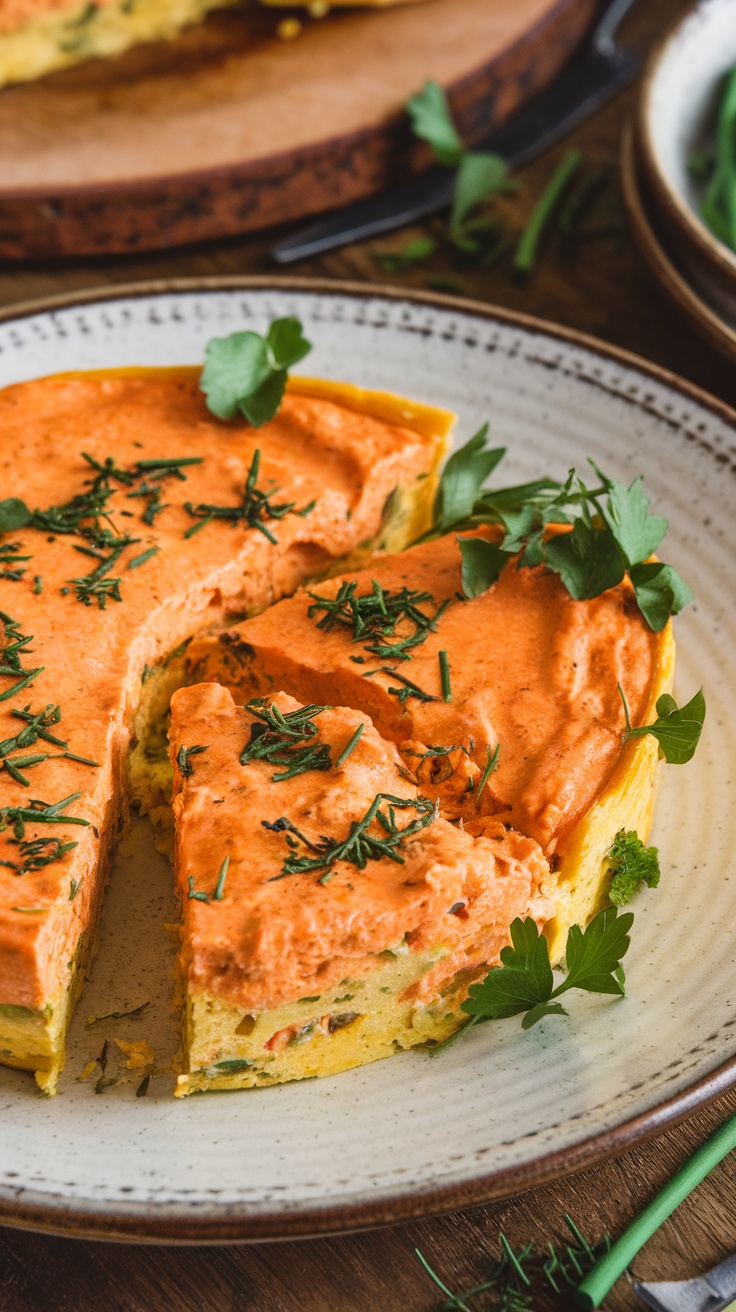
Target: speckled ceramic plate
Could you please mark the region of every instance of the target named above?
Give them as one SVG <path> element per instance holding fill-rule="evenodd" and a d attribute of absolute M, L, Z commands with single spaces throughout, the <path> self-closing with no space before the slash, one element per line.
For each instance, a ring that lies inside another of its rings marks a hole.
<path fill-rule="evenodd" d="M 678 621 L 677 695 L 685 699 L 703 683 L 710 707 L 703 742 L 690 767 L 663 767 L 654 833 L 664 870 L 660 889 L 638 896 L 625 1000 L 580 995 L 569 1019 L 549 1018 L 525 1034 L 514 1020 L 481 1027 L 438 1058 L 412 1052 L 328 1079 L 174 1102 L 170 1073 L 152 1080 L 146 1097 L 135 1097 L 138 1076 L 98 1094 L 79 1074 L 108 1038 L 148 1039 L 164 1067 L 176 1048 L 176 1017 L 171 1002 L 173 948 L 162 925 L 176 918 L 169 871 L 142 824 L 124 841 L 106 898 L 100 954 L 76 1015 L 60 1096 L 46 1102 L 25 1075 L 0 1068 L 0 1221 L 89 1234 L 203 1241 L 315 1233 L 397 1219 L 502 1195 L 616 1152 L 736 1083 L 736 976 L 733 961 L 736 741 L 728 723 L 736 669 L 736 612 L 733 595 L 736 416 L 694 389 L 622 353 L 550 326 L 466 303 L 337 285 L 251 283 L 109 290 L 73 304 L 31 307 L 0 323 L 0 384 L 70 368 L 201 361 L 207 338 L 249 325 L 262 330 L 271 316 L 296 312 L 316 346 L 308 364 L 315 373 L 402 392 L 458 410 L 460 440 L 490 417 L 495 442 L 509 446 L 505 480 L 564 473 L 590 455 L 620 479 L 642 472 L 658 507 L 671 519 L 667 555 L 694 587 L 698 600 Z M 87 1024 L 88 1017 L 144 1004 L 140 1015 Z"/>

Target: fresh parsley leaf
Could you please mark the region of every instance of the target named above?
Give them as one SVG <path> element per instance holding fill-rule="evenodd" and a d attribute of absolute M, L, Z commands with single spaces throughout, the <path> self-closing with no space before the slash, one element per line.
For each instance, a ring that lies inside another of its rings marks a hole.
<path fill-rule="evenodd" d="M 451 233 L 457 233 L 462 227 L 463 221 L 472 209 L 481 201 L 501 191 L 508 181 L 508 166 L 501 156 L 491 153 L 466 151 L 460 161 L 456 180 L 449 226 Z"/>
<path fill-rule="evenodd" d="M 552 994 L 554 981 L 546 939 L 540 935 L 534 920 L 516 918 L 511 926 L 512 946 L 505 947 L 500 954 L 502 966 L 490 971 L 482 982 L 470 987 L 468 1000 L 462 1003 L 463 1010 L 484 1020 L 510 1017 L 548 1002 Z"/>
<path fill-rule="evenodd" d="M 666 625 L 670 617 L 677 614 L 695 598 L 693 592 L 673 567 L 662 562 L 638 563 L 631 568 L 630 575 L 639 608 L 647 623 L 653 631 L 660 632 Z"/>
<path fill-rule="evenodd" d="M 658 740 L 661 753 L 667 762 L 674 764 L 684 764 L 692 759 L 700 739 L 706 712 L 706 702 L 701 688 L 684 707 L 678 708 L 675 699 L 666 693 L 656 701 L 657 718 L 651 725 L 632 728 L 627 701 L 620 685 L 619 690 L 623 702 L 626 724 L 626 740 L 643 737 L 649 733 Z"/>
<path fill-rule="evenodd" d="M 559 533 L 546 544 L 544 558 L 548 568 L 559 575 L 565 588 L 575 600 L 590 599 L 615 586 L 623 580 L 625 569 L 611 531 L 596 529 L 581 519 L 577 519 L 570 533 Z"/>
<path fill-rule="evenodd" d="M 259 427 L 275 415 L 283 397 L 288 369 L 304 357 L 312 347 L 304 337 L 300 321 L 293 316 L 273 321 L 265 337 L 252 331 L 236 332 L 225 338 L 213 338 L 207 343 L 205 363 L 200 379 L 200 388 L 206 395 L 208 408 L 221 419 L 232 419 L 239 411 L 254 427 Z"/>
<path fill-rule="evenodd" d="M 10 498 L 0 501 L 0 533 L 10 531 L 24 527 L 29 523 L 32 517 L 32 513 L 20 498 Z"/>
<path fill-rule="evenodd" d="M 387 272 L 394 273 L 400 273 L 416 264 L 429 259 L 436 249 L 436 243 L 432 237 L 418 237 L 408 242 L 399 250 L 381 252 L 378 256 L 379 261 Z"/>
<path fill-rule="evenodd" d="M 290 369 L 310 352 L 312 344 L 304 337 L 301 321 L 293 315 L 272 321 L 266 337 L 267 346 L 272 367 L 276 369 Z"/>
<path fill-rule="evenodd" d="M 464 147 L 454 122 L 444 90 L 435 80 L 428 80 L 420 91 L 411 96 L 406 105 L 414 135 L 428 143 L 439 162 L 451 167 L 457 166 L 463 157 Z"/>
<path fill-rule="evenodd" d="M 457 541 L 462 557 L 462 590 L 466 598 L 471 599 L 483 594 L 498 578 L 511 557 L 498 545 L 480 538 L 465 538 L 457 537 Z"/>
<path fill-rule="evenodd" d="M 629 902 L 644 883 L 650 888 L 658 887 L 660 877 L 660 871 L 657 847 L 646 847 L 635 831 L 627 831 L 621 828 L 616 835 L 608 857 L 608 865 L 611 876 L 609 895 L 611 902 L 619 908 Z"/>
<path fill-rule="evenodd" d="M 607 490 L 607 502 L 601 503 L 601 514 L 612 534 L 627 567 L 631 567 L 647 560 L 660 544 L 668 529 L 668 521 L 664 518 L 650 513 L 650 501 L 644 492 L 642 476 L 637 477 L 628 488 L 623 484 L 610 479 L 593 465 Z"/>
<path fill-rule="evenodd" d="M 439 532 L 444 532 L 470 515 L 484 483 L 505 455 L 505 448 L 484 449 L 490 425 L 485 425 L 447 460 L 442 476 L 435 505 L 435 518 Z"/>
<path fill-rule="evenodd" d="M 606 908 L 593 918 L 584 932 L 578 925 L 572 925 L 569 931 L 566 948 L 566 960 L 567 974 L 563 984 L 557 988 L 552 996 L 556 996 L 571 988 L 579 988 L 589 992 L 623 995 L 625 987 L 617 976 L 622 958 L 630 945 L 628 934 L 634 920 L 633 913 L 629 912 L 619 915 L 616 907 Z"/>
<path fill-rule="evenodd" d="M 460 1006 L 472 1018 L 470 1023 L 525 1013 L 523 1028 L 528 1029 L 545 1015 L 568 1014 L 555 999 L 571 988 L 620 996 L 625 992 L 621 960 L 630 945 L 628 934 L 634 918 L 630 912 L 619 915 L 616 907 L 609 907 L 597 914 L 584 931 L 575 924 L 568 933 L 566 955 L 567 973 L 563 981 L 555 988 L 546 938 L 538 930 L 533 919 L 515 919 L 511 927 L 512 945 L 501 951 L 501 966 L 490 970 L 482 982 L 470 986 L 468 997 Z"/>

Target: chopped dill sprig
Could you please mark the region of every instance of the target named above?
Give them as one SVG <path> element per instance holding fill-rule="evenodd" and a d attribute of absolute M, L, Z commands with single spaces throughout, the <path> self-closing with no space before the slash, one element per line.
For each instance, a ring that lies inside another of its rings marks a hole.
<path fill-rule="evenodd" d="M 415 699 L 425 703 L 437 701 L 436 697 L 421 689 L 417 684 L 401 675 L 395 670 L 386 669 L 379 672 L 390 674 L 402 684 L 402 688 L 387 687 L 388 694 L 396 697 L 404 709 L 408 699 Z"/>
<path fill-rule="evenodd" d="M 248 701 L 246 708 L 257 720 L 251 725 L 250 740 L 242 750 L 239 759 L 241 766 L 259 760 L 284 768 L 271 776 L 272 781 L 277 782 L 286 780 L 311 770 L 327 771 L 332 768 L 329 744 L 318 742 L 319 729 L 313 721 L 329 707 L 310 704 L 292 712 L 282 713 L 274 702 L 268 706 L 266 697 Z"/>
<path fill-rule="evenodd" d="M 435 605 L 431 593 L 402 588 L 394 592 L 385 589 L 373 579 L 371 592 L 356 597 L 357 582 L 342 582 L 335 597 L 330 599 L 310 591 L 312 602 L 307 613 L 310 618 L 322 611 L 323 615 L 317 622 L 317 629 L 330 632 L 336 625 L 350 630 L 353 642 L 363 642 L 364 650 L 384 659 L 410 660 L 409 651 L 424 642 L 430 633 L 436 631 L 437 623 L 449 604 L 449 599 L 442 602 L 431 616 L 420 609 L 423 604 Z M 391 643 L 385 640 L 396 636 L 396 628 L 401 621 L 413 625 L 413 632 Z"/>
<path fill-rule="evenodd" d="M 365 724 L 361 723 L 356 730 L 335 762 L 335 769 L 341 768 L 357 746 L 365 728 Z"/>
<path fill-rule="evenodd" d="M 160 547 L 156 545 L 151 547 L 145 551 L 127 562 L 127 570 L 134 569 L 142 565 L 154 556 L 160 551 Z"/>
<path fill-rule="evenodd" d="M 185 503 L 184 509 L 197 522 L 185 531 L 184 538 L 191 537 L 207 524 L 219 519 L 235 524 L 243 521 L 250 527 L 258 530 L 273 544 L 277 544 L 277 539 L 268 527 L 266 521 L 283 519 L 288 513 L 306 514 L 310 507 L 304 507 L 301 512 L 296 510 L 296 502 L 275 504 L 271 499 L 278 492 L 275 487 L 269 494 L 256 487 L 260 465 L 260 448 L 254 452 L 248 473 L 241 504 L 233 506 L 219 506 L 202 503 L 195 507 L 189 502 Z"/>
<path fill-rule="evenodd" d="M 502 1231 L 499 1235 L 500 1255 L 487 1280 L 455 1295 L 434 1270 L 419 1249 L 413 1250 L 425 1271 L 444 1297 L 436 1312 L 474 1312 L 478 1296 L 492 1291 L 495 1297 L 491 1303 L 482 1303 L 496 1312 L 524 1312 L 536 1305 L 535 1297 L 550 1289 L 556 1294 L 569 1294 L 611 1247 L 611 1238 L 606 1234 L 595 1244 L 589 1243 L 567 1212 L 563 1216 L 573 1241 L 557 1247 L 550 1241 L 540 1252 L 530 1242 L 516 1252 Z"/>
<path fill-rule="evenodd" d="M 21 860 L 20 864 L 6 860 L 0 860 L 0 864 L 14 870 L 17 875 L 21 875 L 41 869 L 59 859 L 67 852 L 77 847 L 77 842 L 60 838 L 29 840 L 9 840 L 18 844 Z"/>
<path fill-rule="evenodd" d="M 21 634 L 19 623 L 0 610 L 0 618 L 4 631 L 1 639 L 4 643 L 0 657 L 0 676 L 8 677 L 15 680 L 13 684 L 0 693 L 0 702 L 8 699 L 27 686 L 42 672 L 45 667 L 40 667 L 29 669 L 25 668 L 22 663 L 23 656 L 31 654 L 26 649 L 33 640 L 33 636 Z"/>
<path fill-rule="evenodd" d="M 23 545 L 19 542 L 11 542 L 0 546 L 0 565 L 8 567 L 0 570 L 0 578 L 9 581 L 17 581 L 23 578 L 26 571 L 25 567 L 22 563 L 32 559 L 32 555 L 19 555 Z"/>
<path fill-rule="evenodd" d="M 439 652 L 440 681 L 441 679 L 442 698 L 445 703 L 452 703 L 452 695 L 450 669 L 447 651 L 443 650 Z"/>
<path fill-rule="evenodd" d="M 197 891 L 194 887 L 194 876 L 191 874 L 188 878 L 188 891 L 187 896 L 188 900 L 196 900 L 206 903 L 210 902 L 209 894 L 203 891 Z"/>
<path fill-rule="evenodd" d="M 476 794 L 476 805 L 478 804 L 490 776 L 497 767 L 500 754 L 500 743 L 498 743 L 492 755 L 489 744 L 487 747 L 487 762 L 482 775 Z"/>
<path fill-rule="evenodd" d="M 15 839 L 25 839 L 25 823 L 33 825 L 41 823 L 56 824 L 67 823 L 90 827 L 90 822 L 83 818 L 62 814 L 67 805 L 81 797 L 82 793 L 78 792 L 55 803 L 46 803 L 38 799 L 31 798 L 27 807 L 0 807 L 0 834 L 6 830 L 8 823 L 12 823 Z"/>
<path fill-rule="evenodd" d="M 178 749 L 176 760 L 179 771 L 182 777 L 186 779 L 190 778 L 193 773 L 193 767 L 190 760 L 191 756 L 203 753 L 208 750 L 208 746 L 204 745 L 196 745 L 189 748 L 183 745 Z"/>
<path fill-rule="evenodd" d="M 368 861 L 389 858 L 400 864 L 405 863 L 402 853 L 404 841 L 430 825 L 438 814 L 435 804 L 428 798 L 405 799 L 379 792 L 363 817 L 352 823 L 347 837 L 343 840 L 322 836 L 319 842 L 313 843 L 284 816 L 274 822 L 261 821 L 264 827 L 274 832 L 284 833 L 292 853 L 285 858 L 281 873 L 268 881 L 273 882 L 289 875 L 323 871 L 318 883 L 327 884 L 334 873 L 334 864 L 339 861 L 348 862 L 363 870 Z M 397 826 L 395 809 L 414 809 L 418 817 L 402 829 Z M 298 842 L 302 843 L 314 856 L 297 856 Z M 383 835 L 367 833 L 374 821 L 383 831 Z M 387 811 L 380 809 L 383 803 L 387 803 Z"/>

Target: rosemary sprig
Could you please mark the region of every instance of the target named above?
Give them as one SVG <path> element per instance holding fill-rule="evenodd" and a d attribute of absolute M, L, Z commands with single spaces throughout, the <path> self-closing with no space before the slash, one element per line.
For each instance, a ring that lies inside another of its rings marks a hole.
<path fill-rule="evenodd" d="M 334 865 L 339 861 L 348 862 L 363 870 L 368 861 L 389 858 L 401 864 L 405 863 L 402 853 L 406 839 L 421 831 L 434 821 L 438 813 L 436 805 L 428 798 L 405 799 L 379 792 L 363 817 L 351 823 L 347 838 L 340 840 L 323 835 L 317 844 L 308 839 L 285 816 L 273 823 L 262 821 L 264 827 L 274 832 L 284 833 L 292 853 L 285 858 L 281 873 L 267 882 L 273 882 L 289 875 L 322 871 L 319 884 L 327 884 L 334 873 Z M 397 826 L 395 809 L 414 809 L 418 817 L 402 829 Z M 299 841 L 315 856 L 296 855 Z M 371 834 L 367 831 L 375 821 L 386 835 Z M 387 803 L 387 811 L 381 809 L 383 803 Z"/>
<path fill-rule="evenodd" d="M 435 605 L 431 593 L 403 588 L 394 592 L 385 589 L 373 579 L 371 592 L 357 597 L 357 582 L 343 581 L 334 599 L 310 592 L 312 603 L 308 609 L 309 619 L 324 611 L 317 623 L 318 629 L 329 633 L 336 626 L 346 628 L 351 634 L 352 642 L 363 642 L 364 650 L 384 659 L 410 660 L 409 651 L 424 642 L 430 633 L 436 631 L 437 623 L 449 604 L 449 599 L 442 602 L 430 616 L 419 608 L 424 604 Z M 413 626 L 413 633 L 394 642 L 387 642 L 386 638 L 395 638 L 397 625 L 403 621 Z"/>
<path fill-rule="evenodd" d="M 246 708 L 256 719 L 251 726 L 250 739 L 241 751 L 239 759 L 241 766 L 259 760 L 284 768 L 270 776 L 273 782 L 284 781 L 311 770 L 328 771 L 332 766 L 329 744 L 317 742 L 319 731 L 314 719 L 329 708 L 325 706 L 309 705 L 292 712 L 282 713 L 274 702 L 268 705 L 266 697 L 248 701 Z"/>
<path fill-rule="evenodd" d="M 365 728 L 365 724 L 361 723 L 357 728 L 335 762 L 335 769 L 341 768 L 357 746 Z"/>
<path fill-rule="evenodd" d="M 261 532 L 271 544 L 277 544 L 277 539 L 268 527 L 266 521 L 283 519 L 288 513 L 306 514 L 311 507 L 303 507 L 301 511 L 295 509 L 296 502 L 275 504 L 271 499 L 279 489 L 267 493 L 256 487 L 260 464 L 260 448 L 254 452 L 248 473 L 241 504 L 233 506 L 220 506 L 202 503 L 195 507 L 189 502 L 185 503 L 185 511 L 198 522 L 185 531 L 184 538 L 192 536 L 207 524 L 217 519 L 236 524 L 242 521 Z"/>

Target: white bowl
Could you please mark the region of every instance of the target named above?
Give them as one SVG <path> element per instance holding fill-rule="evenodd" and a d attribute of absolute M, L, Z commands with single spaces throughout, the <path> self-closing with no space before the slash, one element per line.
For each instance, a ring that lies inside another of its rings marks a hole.
<path fill-rule="evenodd" d="M 668 33 L 650 57 L 642 84 L 637 117 L 637 143 L 645 179 L 679 262 L 698 290 L 732 323 L 736 323 L 736 254 L 712 233 L 700 215 L 701 190 L 687 171 L 690 156 L 711 145 L 719 96 L 725 76 L 736 63 L 736 0 L 700 0 L 693 10 Z"/>

